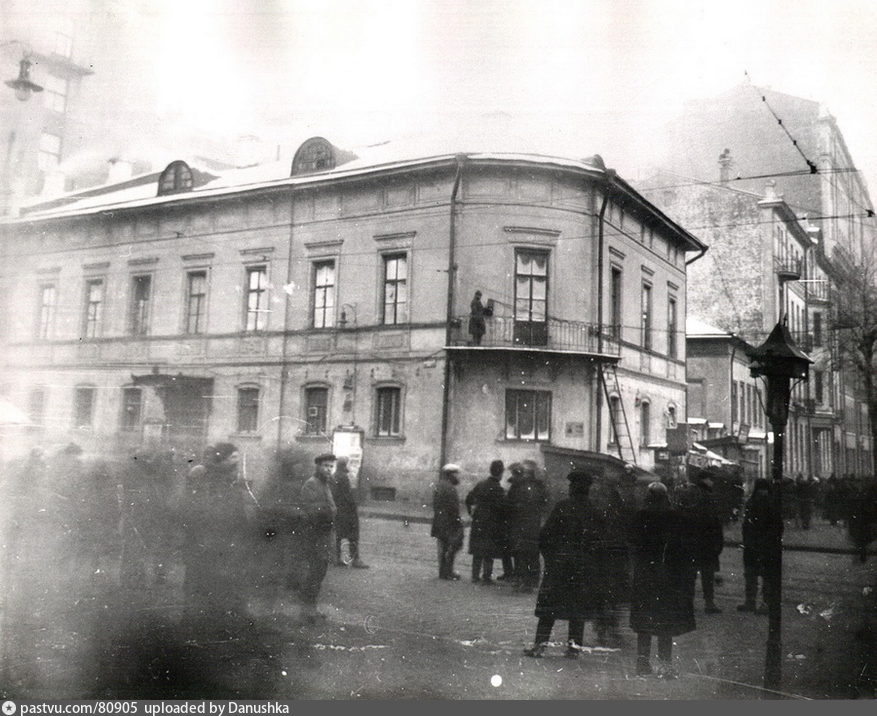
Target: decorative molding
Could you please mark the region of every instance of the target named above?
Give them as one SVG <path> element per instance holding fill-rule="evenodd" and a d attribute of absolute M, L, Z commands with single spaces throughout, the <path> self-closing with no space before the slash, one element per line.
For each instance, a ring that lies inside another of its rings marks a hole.
<path fill-rule="evenodd" d="M 626 258 L 626 254 L 625 254 L 619 250 L 612 246 L 608 246 L 609 253 L 615 256 L 620 259 L 624 260 Z"/>
<path fill-rule="evenodd" d="M 239 252 L 241 256 L 255 256 L 253 255 L 266 256 L 271 254 L 275 251 L 275 247 L 272 246 L 268 247 L 245 249 L 241 249 Z"/>
<path fill-rule="evenodd" d="M 309 258 L 318 258 L 322 256 L 338 256 L 341 252 L 341 247 L 344 243 L 344 239 L 332 239 L 327 241 L 305 241 L 304 246 Z"/>
<path fill-rule="evenodd" d="M 679 291 L 679 286 L 673 282 L 671 281 L 667 281 L 667 287 L 675 291 Z"/>
<path fill-rule="evenodd" d="M 181 256 L 181 260 L 186 261 L 206 261 L 215 258 L 215 252 L 208 252 L 210 253 L 189 254 Z"/>
<path fill-rule="evenodd" d="M 139 258 L 129 259 L 127 263 L 130 266 L 153 265 L 159 262 L 159 257 L 145 257 L 143 258 Z"/>
<path fill-rule="evenodd" d="M 90 271 L 95 270 L 103 270 L 109 268 L 110 264 L 109 260 L 104 262 L 99 262 L 87 264 L 83 264 L 83 270 Z"/>
<path fill-rule="evenodd" d="M 58 266 L 52 266 L 54 267 L 49 267 L 39 268 L 35 270 L 38 275 L 55 274 L 60 273 L 62 267 Z"/>
<path fill-rule="evenodd" d="M 519 234 L 533 234 L 557 238 L 562 234 L 559 230 L 549 229 L 538 227 L 507 226 L 503 228 L 506 233 Z"/>
<path fill-rule="evenodd" d="M 641 265 L 642 272 L 647 275 L 650 276 L 654 276 L 655 274 L 655 270 L 645 265 Z"/>
<path fill-rule="evenodd" d="M 411 239 L 415 237 L 417 232 L 415 231 L 410 231 L 406 232 L 398 232 L 382 234 L 376 234 L 373 238 L 376 242 L 389 241 L 403 239 Z"/>

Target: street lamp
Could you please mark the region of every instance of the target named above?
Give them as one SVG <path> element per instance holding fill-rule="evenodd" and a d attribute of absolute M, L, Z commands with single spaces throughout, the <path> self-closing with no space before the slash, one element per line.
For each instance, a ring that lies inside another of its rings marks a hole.
<path fill-rule="evenodd" d="M 772 464 L 772 482 L 771 547 L 763 577 L 768 605 L 769 623 L 764 674 L 764 685 L 765 689 L 778 690 L 781 678 L 781 598 L 782 576 L 782 533 L 783 529 L 782 496 L 784 434 L 788 418 L 792 380 L 807 381 L 809 372 L 809 366 L 813 361 L 797 347 L 790 335 L 786 321 L 781 318 L 764 343 L 750 352 L 750 372 L 753 377 L 765 378 L 767 399 L 765 408 L 774 436 Z"/>
<path fill-rule="evenodd" d="M 19 62 L 19 75 L 16 79 L 6 81 L 5 84 L 15 90 L 16 98 L 21 102 L 27 101 L 32 93 L 43 92 L 43 87 L 34 83 L 30 78 L 30 68 L 32 63 L 26 53 Z"/>

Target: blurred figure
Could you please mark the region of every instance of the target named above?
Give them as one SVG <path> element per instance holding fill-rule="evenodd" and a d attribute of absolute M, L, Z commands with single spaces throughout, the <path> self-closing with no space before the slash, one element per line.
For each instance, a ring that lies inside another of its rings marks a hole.
<path fill-rule="evenodd" d="M 335 522 L 336 549 L 335 554 L 335 561 L 338 566 L 345 566 L 350 565 L 355 568 L 369 568 L 361 559 L 359 551 L 359 532 L 360 528 L 356 498 L 352 489 L 349 476 L 348 458 L 344 456 L 339 456 L 336 461 L 331 487 L 333 497 L 337 510 Z M 341 548 L 343 540 L 347 540 L 349 547 L 349 562 L 343 560 Z"/>
<path fill-rule="evenodd" d="M 503 573 L 496 579 L 507 582 L 516 587 L 519 583 L 510 540 L 510 507 L 507 493 L 505 493 L 503 508 L 502 512 L 503 516 L 501 536 L 502 559 Z M 523 466 L 518 461 L 508 466 L 509 474 L 508 480 L 510 492 L 512 486 L 523 477 Z"/>
<path fill-rule="evenodd" d="M 792 521 L 795 527 L 799 527 L 799 511 L 797 501 L 797 494 L 796 481 L 785 474 L 782 479 L 782 511 L 784 520 Z"/>
<path fill-rule="evenodd" d="M 568 474 L 570 496 L 556 505 L 540 533 L 539 546 L 545 561 L 545 571 L 537 599 L 535 615 L 539 618 L 533 646 L 523 651 L 526 656 L 537 658 L 542 656 L 548 643 L 555 621 L 559 619 L 568 621 L 568 643 L 565 655 L 569 658 L 578 658 L 582 646 L 585 621 L 598 619 L 603 611 L 605 596 L 605 562 L 607 557 L 604 546 L 605 523 L 600 512 L 589 503 L 588 494 L 592 481 L 591 475 L 583 471 L 575 470 Z"/>
<path fill-rule="evenodd" d="M 816 499 L 817 484 L 811 476 L 805 476 L 799 472 L 796 479 L 796 495 L 799 513 L 800 525 L 804 530 L 809 530 Z"/>
<path fill-rule="evenodd" d="M 469 552 L 472 556 L 472 583 L 492 584 L 493 562 L 494 558 L 502 558 L 504 550 L 505 506 L 505 492 L 500 483 L 505 466 L 501 460 L 493 460 L 489 468 L 489 477 L 477 483 L 465 498 L 465 505 L 472 518 L 469 545 Z"/>
<path fill-rule="evenodd" d="M 433 520 L 430 534 L 437 540 L 439 579 L 456 581 L 460 579 L 460 575 L 454 571 L 454 562 L 457 554 L 462 546 L 464 538 L 464 530 L 461 518 L 458 490 L 460 466 L 450 463 L 442 467 L 440 478 L 433 492 Z"/>
<path fill-rule="evenodd" d="M 486 329 L 485 315 L 488 315 L 487 310 L 481 302 L 482 291 L 476 290 L 470 305 L 469 332 L 472 337 L 472 345 L 479 346 Z"/>
<path fill-rule="evenodd" d="M 672 665 L 672 651 L 673 637 L 690 632 L 696 628 L 693 601 L 694 582 L 696 575 L 690 544 L 686 539 L 686 529 L 683 515 L 671 507 L 666 486 L 659 482 L 654 482 L 649 485 L 643 508 L 636 514 L 631 535 L 634 559 L 630 620 L 631 629 L 637 633 L 637 654 L 636 673 L 641 676 L 653 673 L 650 660 L 652 636 L 657 638 L 658 657 L 660 662 L 659 675 L 663 678 L 677 678 Z"/>
<path fill-rule="evenodd" d="M 316 609 L 319 593 L 329 565 L 334 559 L 335 545 L 333 531 L 337 510 L 329 483 L 336 457 L 329 452 L 316 457 L 314 475 L 305 482 L 301 491 L 301 504 L 304 515 L 304 542 L 307 564 L 307 571 L 301 593 L 303 606 L 302 615 L 305 622 L 312 623 L 327 617 Z"/>
<path fill-rule="evenodd" d="M 777 524 L 773 517 L 769 481 L 764 478 L 757 478 L 753 486 L 753 491 L 745 506 L 742 527 L 743 553 L 745 588 L 745 602 L 736 608 L 741 612 L 754 612 L 760 614 L 768 614 L 767 604 L 770 600 L 770 580 L 765 578 L 770 554 L 776 539 L 776 528 L 782 532 L 783 522 Z M 762 578 L 762 607 L 757 607 L 758 577 Z"/>
<path fill-rule="evenodd" d="M 517 581 L 516 592 L 532 593 L 539 583 L 540 575 L 539 538 L 543 517 L 548 501 L 548 495 L 544 483 L 536 477 L 536 463 L 530 459 L 522 462 L 522 476 L 512 484 L 507 495 L 509 527 L 509 540 L 514 562 Z"/>
<path fill-rule="evenodd" d="M 831 526 L 836 526 L 842 515 L 842 496 L 838 478 L 834 473 L 831 473 L 825 484 L 823 495 L 824 517 L 829 522 Z"/>
<path fill-rule="evenodd" d="M 694 484 L 689 483 L 677 489 L 674 495 L 677 509 L 682 512 L 690 533 L 687 538 L 694 549 L 695 566 L 700 575 L 706 614 L 719 614 L 722 610 L 715 604 L 715 575 L 719 570 L 719 558 L 724 546 L 722 523 L 713 493 L 714 474 L 709 468 L 698 472 Z"/>
<path fill-rule="evenodd" d="M 187 478 L 185 502 L 183 511 L 185 578 L 184 587 L 187 611 L 195 627 L 215 627 L 221 630 L 234 630 L 245 613 L 244 577 L 247 561 L 252 550 L 249 543 L 242 485 L 238 475 L 239 455 L 237 448 L 231 443 L 218 443 L 205 450 L 204 462 L 192 468 Z"/>
<path fill-rule="evenodd" d="M 848 532 L 849 538 L 857 552 L 859 561 L 864 564 L 867 560 L 867 549 L 869 544 L 877 538 L 877 478 L 862 478 L 854 483 L 848 498 Z"/>

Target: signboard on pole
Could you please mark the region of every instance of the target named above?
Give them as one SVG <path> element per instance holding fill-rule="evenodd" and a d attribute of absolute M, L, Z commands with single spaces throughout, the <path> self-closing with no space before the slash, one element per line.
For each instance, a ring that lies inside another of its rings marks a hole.
<path fill-rule="evenodd" d="M 348 466 L 351 488 L 356 492 L 359 484 L 358 476 L 362 461 L 362 429 L 354 426 L 340 426 L 333 432 L 333 452 L 337 458 L 343 456 L 348 457 Z"/>

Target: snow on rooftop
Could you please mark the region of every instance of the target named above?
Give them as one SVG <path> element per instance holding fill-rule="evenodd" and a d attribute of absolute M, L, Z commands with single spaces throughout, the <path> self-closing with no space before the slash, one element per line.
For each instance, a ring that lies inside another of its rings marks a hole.
<path fill-rule="evenodd" d="M 687 316 L 686 321 L 686 336 L 720 336 L 729 337 L 734 334 L 714 326 L 695 316 Z"/>

